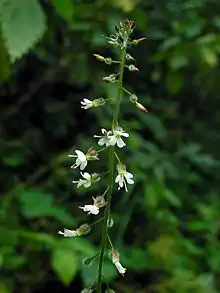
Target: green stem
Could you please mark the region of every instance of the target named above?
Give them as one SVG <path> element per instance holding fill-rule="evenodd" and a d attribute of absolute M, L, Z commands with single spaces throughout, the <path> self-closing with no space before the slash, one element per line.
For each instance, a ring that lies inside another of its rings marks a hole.
<path fill-rule="evenodd" d="M 106 202 L 108 202 L 107 206 L 105 207 L 103 225 L 102 232 L 102 236 L 100 248 L 100 256 L 98 270 L 97 291 L 97 293 L 101 293 L 102 275 L 102 270 L 104 258 L 105 249 L 108 235 L 108 227 L 107 223 L 110 216 L 111 206 L 111 200 L 113 188 L 114 180 L 115 158 L 114 152 L 115 148 L 116 147 L 110 147 L 109 150 L 109 188 L 106 197 Z M 123 87 L 122 88 L 124 71 L 125 62 L 126 48 L 125 48 L 123 49 L 122 50 L 122 54 L 119 73 L 118 89 L 115 109 L 114 112 L 112 123 L 112 128 L 113 128 L 118 125 L 118 120 L 120 108 L 120 103 L 121 103 Z"/>

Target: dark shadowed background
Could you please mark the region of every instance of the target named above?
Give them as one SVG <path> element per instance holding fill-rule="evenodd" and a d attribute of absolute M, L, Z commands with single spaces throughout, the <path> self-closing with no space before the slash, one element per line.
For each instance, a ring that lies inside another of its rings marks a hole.
<path fill-rule="evenodd" d="M 120 251 L 122 263 L 128 270 L 124 277 L 119 276 L 110 259 L 106 258 L 104 269 L 105 280 L 118 293 L 220 293 L 220 118 L 220 69 L 219 65 L 220 43 L 220 2 L 212 0 L 120 0 L 110 1 L 100 0 L 88 1 L 46 0 L 39 3 L 47 23 L 42 37 L 31 45 L 28 52 L 23 52 L 9 65 L 7 55 L 2 53 L 14 41 L 26 44 L 35 28 L 31 23 L 37 18 L 35 9 L 27 9 L 30 21 L 25 23 L 30 32 L 23 40 L 19 33 L 18 24 L 11 26 L 10 35 L 7 30 L 7 13 L 2 11 L 2 35 L 0 57 L 1 74 L 0 151 L 1 158 L 0 167 L 1 196 L 0 207 L 0 293 L 16 293 L 79 292 L 94 281 L 97 264 L 95 260 L 89 268 L 82 265 L 82 260 L 97 253 L 99 247 L 101 226 L 97 224 L 88 236 L 74 239 L 64 239 L 56 233 L 64 227 L 74 229 L 80 224 L 93 221 L 95 216 L 87 217 L 77 206 L 91 203 L 91 197 L 99 195 L 107 184 L 106 179 L 89 189 L 77 190 L 72 180 L 78 180 L 78 172 L 70 168 L 72 162 L 68 155 L 76 149 L 86 150 L 98 142 L 92 136 L 100 133 L 100 127 L 110 127 L 112 113 L 109 108 L 91 109 L 87 111 L 80 108 L 81 98 L 111 97 L 115 95 L 115 85 L 104 84 L 101 79 L 116 69 L 100 62 L 93 57 L 94 53 L 115 59 L 119 58 L 119 52 L 106 44 L 104 35 L 109 36 L 118 22 L 127 18 L 136 21 L 135 38 L 144 37 L 148 38 L 128 52 L 136 58 L 139 73 L 125 72 L 125 86 L 139 97 L 139 101 L 149 110 L 149 114 L 139 112 L 125 94 L 121 110 L 121 123 L 130 134 L 127 148 L 123 150 L 122 155 L 129 169 L 135 176 L 135 185 L 129 188 L 129 193 L 117 192 L 113 193 L 113 214 L 114 224 L 109 232 L 113 242 Z M 23 5 L 12 14 L 10 21 L 20 22 L 19 11 L 29 8 L 28 0 L 22 0 Z M 99 163 L 90 165 L 91 170 L 104 168 L 106 162 L 105 154 Z M 0 6 L 4 2 L 16 0 L 0 0 Z M 12 57 L 17 54 L 9 51 Z"/>

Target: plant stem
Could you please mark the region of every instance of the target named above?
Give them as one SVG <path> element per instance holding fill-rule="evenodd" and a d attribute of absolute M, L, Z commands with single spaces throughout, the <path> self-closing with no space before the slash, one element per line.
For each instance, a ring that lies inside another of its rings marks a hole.
<path fill-rule="evenodd" d="M 115 147 L 110 147 L 109 150 L 109 188 L 106 196 L 106 200 L 108 203 L 106 207 L 105 206 L 103 225 L 102 232 L 102 236 L 100 248 L 100 256 L 98 270 L 97 291 L 97 293 L 101 293 L 102 275 L 102 270 L 104 258 L 104 254 L 108 235 L 108 228 L 107 223 L 110 216 L 111 202 L 112 193 L 113 189 L 114 179 L 115 159 L 114 152 Z M 123 84 L 123 80 L 125 61 L 126 48 L 123 48 L 122 51 L 119 73 L 118 90 L 116 100 L 116 104 L 113 117 L 112 124 L 112 128 L 113 128 L 118 125 L 118 119 L 120 108 L 121 99 L 123 89 L 122 84 Z"/>

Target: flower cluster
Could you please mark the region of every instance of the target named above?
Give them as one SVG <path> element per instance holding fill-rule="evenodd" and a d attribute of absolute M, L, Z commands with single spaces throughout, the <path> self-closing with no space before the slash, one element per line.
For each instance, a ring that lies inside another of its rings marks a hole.
<path fill-rule="evenodd" d="M 76 149 L 73 154 L 68 156 L 74 160 L 70 168 L 79 169 L 81 177 L 77 180 L 72 181 L 79 188 L 89 188 L 100 181 L 106 173 L 110 173 L 109 185 L 103 194 L 99 196 L 92 197 L 93 203 L 87 204 L 83 206 L 78 206 L 81 210 L 89 215 L 98 215 L 102 212 L 100 209 L 105 210 L 103 217 L 97 221 L 91 224 L 83 224 L 75 230 L 71 230 L 64 228 L 64 230 L 57 232 L 65 237 L 77 237 L 87 235 L 91 230 L 91 226 L 103 220 L 103 232 L 100 253 L 88 259 L 90 263 L 96 256 L 100 256 L 99 269 L 99 274 L 97 280 L 97 292 L 101 293 L 101 277 L 103 257 L 105 250 L 105 243 L 108 237 L 111 248 L 112 263 L 114 264 L 120 274 L 125 275 L 126 269 L 120 264 L 119 253 L 114 247 L 108 234 L 108 229 L 113 225 L 113 221 L 111 217 L 110 209 L 111 199 L 114 188 L 114 182 L 118 185 L 118 190 L 123 188 L 127 193 L 129 185 L 134 184 L 134 177 L 132 173 L 128 172 L 126 166 L 121 160 L 117 152 L 126 146 L 126 141 L 129 137 L 129 133 L 123 129 L 118 120 L 119 114 L 119 108 L 123 91 L 129 95 L 131 103 L 143 112 L 148 112 L 144 106 L 138 102 L 137 96 L 131 93 L 123 87 L 123 72 L 126 67 L 131 72 L 139 72 L 139 70 L 135 65 L 134 58 L 126 50 L 132 45 L 136 45 L 145 38 L 134 40 L 130 38 L 135 26 L 135 22 L 126 20 L 115 27 L 115 33 L 107 38 L 107 43 L 111 44 L 123 50 L 121 61 L 95 54 L 94 55 L 98 60 L 108 65 L 117 64 L 120 66 L 118 73 L 111 73 L 108 77 L 103 77 L 103 81 L 110 83 L 114 83 L 118 88 L 118 95 L 115 101 L 116 105 L 111 128 L 108 130 L 101 128 L 101 135 L 94 135 L 94 138 L 98 138 L 97 145 L 97 150 L 91 147 L 86 152 Z M 91 166 L 89 161 L 96 161 L 101 160 L 100 155 L 102 151 L 109 151 L 109 158 L 111 158 L 109 165 L 109 169 L 101 173 L 82 171 Z M 96 108 L 105 105 L 108 99 L 102 98 L 98 98 L 91 100 L 87 98 L 83 98 L 81 102 L 81 107 L 85 110 L 92 108 Z M 91 285 L 89 289 L 85 289 L 81 292 L 92 292 L 93 288 Z M 118 170 L 114 179 L 114 170 Z M 117 160 L 116 163 L 115 156 Z"/>

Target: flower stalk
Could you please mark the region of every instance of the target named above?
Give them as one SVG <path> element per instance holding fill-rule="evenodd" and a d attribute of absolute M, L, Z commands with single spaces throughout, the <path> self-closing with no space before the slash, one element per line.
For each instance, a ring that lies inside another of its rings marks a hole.
<path fill-rule="evenodd" d="M 106 196 L 106 200 L 109 204 L 105 207 L 104 218 L 103 222 L 102 235 L 100 249 L 100 254 L 98 270 L 97 289 L 97 293 L 101 293 L 102 275 L 102 270 L 104 258 L 104 254 L 108 235 L 108 227 L 107 223 L 110 216 L 112 194 L 114 181 L 115 157 L 114 153 L 115 149 L 115 146 L 113 146 L 113 147 L 109 149 L 109 165 L 110 169 L 109 178 L 109 189 Z M 118 89 L 115 109 L 112 122 L 112 129 L 118 125 L 118 119 L 120 108 L 120 103 L 121 103 L 123 87 L 122 88 L 123 82 L 124 68 L 125 62 L 126 48 L 122 48 L 122 53 L 120 67 L 119 72 L 120 72 L 119 76 Z"/>
<path fill-rule="evenodd" d="M 107 242 L 109 240 L 112 256 L 112 262 L 120 274 L 124 275 L 127 269 L 123 267 L 120 261 L 120 253 L 114 248 L 108 233 L 108 229 L 113 225 L 113 221 L 111 217 L 111 201 L 115 182 L 118 186 L 119 191 L 122 187 L 127 193 L 128 189 L 128 184 L 134 184 L 133 174 L 128 172 L 126 165 L 122 163 L 116 151 L 117 146 L 120 149 L 126 146 L 125 140 L 130 136 L 120 125 L 119 121 L 120 107 L 122 100 L 123 92 L 127 93 L 131 103 L 137 108 L 143 112 L 147 112 L 146 108 L 138 102 L 138 97 L 127 90 L 123 87 L 124 70 L 128 69 L 131 72 L 137 72 L 140 70 L 133 64 L 125 64 L 130 61 L 134 62 L 134 59 L 127 51 L 131 45 L 136 45 L 145 38 L 143 38 L 133 41 L 130 38 L 135 26 L 133 21 L 126 20 L 115 27 L 116 33 L 106 38 L 108 43 L 120 49 L 121 53 L 121 57 L 119 61 L 113 60 L 109 57 L 104 57 L 95 53 L 94 55 L 98 60 L 107 64 L 107 65 L 118 64 L 119 68 L 118 73 L 113 73 L 108 76 L 103 78 L 103 81 L 117 84 L 117 94 L 114 100 L 114 106 L 111 129 L 107 130 L 103 128 L 101 130 L 102 135 L 94 135 L 94 138 L 98 138 L 98 144 L 101 148 L 97 150 L 90 146 L 86 153 L 80 150 L 75 150 L 75 154 L 68 156 L 74 159 L 74 164 L 70 167 L 82 171 L 86 168 L 89 161 L 95 161 L 100 160 L 99 156 L 101 152 L 108 151 L 108 169 L 103 172 L 96 173 L 80 172 L 81 178 L 71 181 L 77 185 L 77 188 L 89 188 L 92 184 L 96 184 L 102 179 L 105 174 L 108 174 L 108 187 L 102 195 L 96 196 L 92 196 L 93 204 L 87 204 L 78 207 L 83 211 L 92 216 L 96 216 L 104 211 L 104 215 L 98 220 L 90 224 L 84 224 L 75 230 L 71 230 L 64 228 L 64 231 L 57 232 L 65 237 L 73 237 L 86 235 L 91 231 L 91 227 L 97 223 L 102 222 L 101 242 L 99 251 L 95 256 L 99 258 L 97 273 L 96 278 L 91 286 L 89 287 L 89 291 L 93 292 L 93 283 L 96 289 L 96 293 L 102 293 L 102 286 L 103 266 Z M 81 101 L 81 107 L 85 110 L 104 106 L 109 99 L 101 98 L 97 98 L 92 100 L 85 98 Z M 94 258 L 94 256 L 85 259 L 85 264 L 89 265 Z M 117 174 L 115 176 L 115 170 L 117 170 Z"/>

